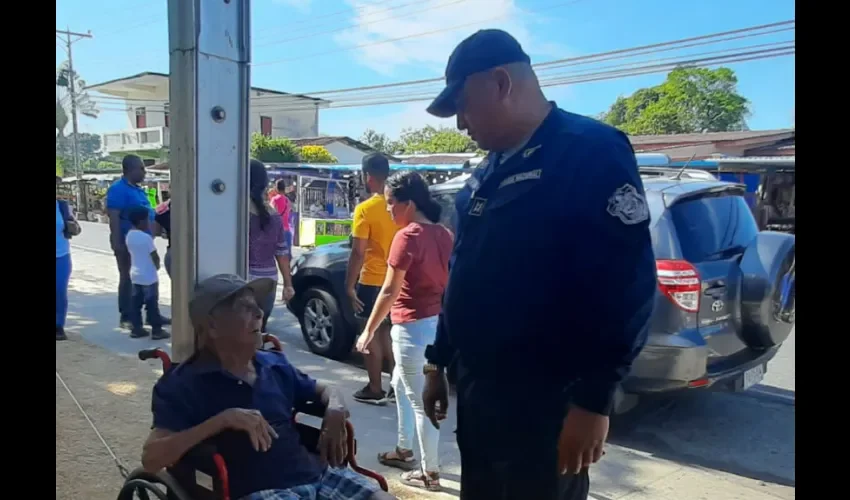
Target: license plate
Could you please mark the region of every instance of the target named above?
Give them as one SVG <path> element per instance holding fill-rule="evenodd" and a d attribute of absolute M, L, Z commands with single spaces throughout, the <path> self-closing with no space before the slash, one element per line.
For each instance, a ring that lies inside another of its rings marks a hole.
<path fill-rule="evenodd" d="M 747 390 L 761 382 L 763 379 L 765 370 L 764 369 L 764 365 L 759 365 L 748 370 L 744 372 L 743 379 L 743 390 Z"/>

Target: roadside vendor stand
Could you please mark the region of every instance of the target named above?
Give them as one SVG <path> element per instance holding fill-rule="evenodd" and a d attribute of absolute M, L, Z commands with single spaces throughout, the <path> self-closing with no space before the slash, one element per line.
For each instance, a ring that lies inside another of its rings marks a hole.
<path fill-rule="evenodd" d="M 312 247 L 347 240 L 351 233 L 353 207 L 366 196 L 359 173 L 361 168 L 360 164 L 268 164 L 269 176 L 272 183 L 279 179 L 286 179 L 291 183 L 295 197 L 292 210 L 291 225 L 294 229 L 293 244 L 302 247 Z M 415 170 L 420 172 L 429 184 L 442 182 L 471 169 L 460 165 L 424 165 L 390 164 L 391 171 L 408 170 Z"/>
<path fill-rule="evenodd" d="M 351 202 L 349 198 L 349 187 L 353 172 L 349 170 L 338 169 L 339 165 L 287 164 L 268 164 L 271 183 L 283 178 L 292 188 L 291 192 L 294 196 L 290 224 L 294 231 L 292 244 L 306 247 L 319 246 L 347 239 L 351 231 Z"/>
<path fill-rule="evenodd" d="M 795 232 L 795 156 L 778 156 L 776 157 L 722 157 L 690 162 L 679 162 L 671 163 L 670 167 L 677 167 L 688 163 L 689 168 L 698 168 L 715 174 L 719 180 L 738 183 L 744 185 L 746 190 L 745 197 L 761 229 Z"/>

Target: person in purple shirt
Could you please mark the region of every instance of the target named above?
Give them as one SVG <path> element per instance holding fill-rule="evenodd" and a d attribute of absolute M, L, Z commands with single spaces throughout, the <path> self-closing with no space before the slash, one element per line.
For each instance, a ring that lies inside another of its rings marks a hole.
<path fill-rule="evenodd" d="M 264 195 L 269 183 L 268 175 L 264 164 L 253 158 L 250 162 L 249 196 L 251 201 L 250 208 L 248 258 L 249 257 L 248 269 L 249 279 L 270 278 L 277 284 L 279 270 L 284 282 L 282 298 L 284 302 L 290 300 L 294 295 L 290 270 L 290 248 L 281 218 L 277 211 L 266 203 Z M 262 331 L 265 332 L 268 320 L 275 304 L 275 293 L 263 298 L 260 306 L 263 311 Z"/>
<path fill-rule="evenodd" d="M 188 451 L 204 441 L 211 440 L 228 465 L 231 498 L 247 500 L 284 500 L 305 498 L 344 500 L 385 500 L 395 498 L 380 490 L 377 484 L 347 468 L 341 467 L 347 454 L 345 423 L 348 413 L 341 396 L 336 390 L 317 382 L 291 365 L 282 353 L 256 351 L 263 314 L 258 304 L 275 293 L 275 282 L 267 277 L 248 282 L 234 275 L 217 275 L 198 283 L 189 305 L 189 313 L 197 341 L 195 354 L 162 377 L 154 387 L 152 400 L 153 428 L 143 448 L 142 465 L 147 472 L 154 473 L 179 461 Z M 293 409 L 305 403 L 316 403 L 325 408 L 318 456 L 311 454 L 301 443 L 293 418 Z"/>

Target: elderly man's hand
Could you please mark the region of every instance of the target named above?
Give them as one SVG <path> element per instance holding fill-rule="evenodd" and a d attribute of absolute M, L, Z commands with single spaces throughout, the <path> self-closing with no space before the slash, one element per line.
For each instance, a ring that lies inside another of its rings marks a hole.
<path fill-rule="evenodd" d="M 247 433 L 255 450 L 264 452 L 271 448 L 273 438 L 277 440 L 278 436 L 276 432 L 266 420 L 259 411 L 239 408 L 231 408 L 224 411 L 218 415 L 222 429 L 229 429 L 243 431 Z"/>
<path fill-rule="evenodd" d="M 332 467 L 339 467 L 343 465 L 347 454 L 347 439 L 346 424 L 347 412 L 343 409 L 328 409 L 325 414 L 322 425 L 318 448 L 321 458 Z"/>

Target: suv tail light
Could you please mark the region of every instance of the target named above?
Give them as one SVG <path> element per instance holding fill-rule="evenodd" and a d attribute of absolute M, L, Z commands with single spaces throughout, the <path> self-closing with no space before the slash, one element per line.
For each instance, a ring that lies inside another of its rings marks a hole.
<path fill-rule="evenodd" d="M 698 312 L 700 305 L 699 301 L 701 282 L 698 272 L 692 264 L 683 260 L 656 260 L 658 285 L 662 293 L 681 309 L 688 312 Z"/>

